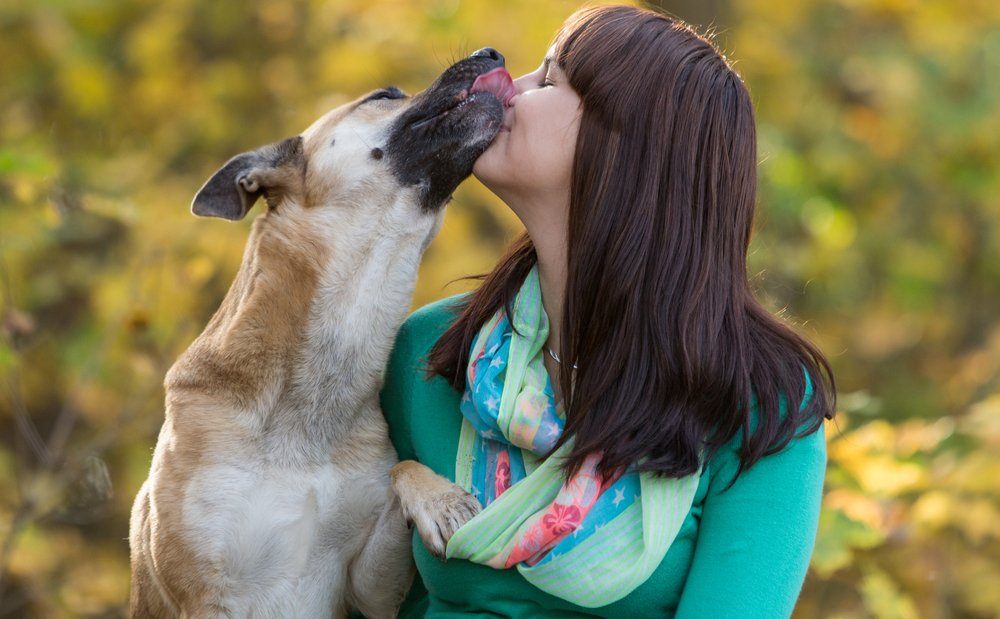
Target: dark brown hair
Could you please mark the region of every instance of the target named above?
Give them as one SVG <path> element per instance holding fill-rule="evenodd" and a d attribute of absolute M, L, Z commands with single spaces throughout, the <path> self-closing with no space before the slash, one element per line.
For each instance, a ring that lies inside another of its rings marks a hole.
<path fill-rule="evenodd" d="M 739 475 L 763 456 L 780 451 L 800 428 L 802 437 L 816 431 L 834 412 L 833 372 L 820 351 L 759 305 L 747 281 L 746 260 L 755 210 L 757 152 L 754 115 L 750 96 L 740 77 L 712 44 L 685 25 L 653 11 L 625 6 L 585 8 L 571 16 L 557 35 L 555 59 L 582 100 L 582 115 L 575 152 L 568 223 L 568 272 L 560 339 L 563 356 L 559 378 L 568 420 L 560 444 L 573 436 L 573 449 L 565 464 L 568 474 L 576 470 L 589 453 L 603 452 L 600 472 L 607 477 L 626 466 L 677 478 L 696 472 L 703 447 L 708 460 L 742 428 Z M 429 354 L 429 373 L 443 375 L 455 389 L 464 389 L 469 350 L 476 333 L 490 316 L 511 303 L 537 256 L 527 234 L 521 236 L 465 302 L 455 323 L 440 338 Z M 807 380 L 814 394 L 806 403 Z M 752 432 L 752 410 L 759 412 Z"/>

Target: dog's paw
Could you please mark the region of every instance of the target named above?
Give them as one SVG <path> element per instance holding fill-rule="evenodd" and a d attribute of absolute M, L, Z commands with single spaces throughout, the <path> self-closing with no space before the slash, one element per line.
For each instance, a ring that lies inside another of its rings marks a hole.
<path fill-rule="evenodd" d="M 449 482 L 450 487 L 443 489 L 431 496 L 423 497 L 412 504 L 409 509 L 404 506 L 404 516 L 415 524 L 425 546 L 434 556 L 444 560 L 447 543 L 455 532 L 480 511 L 480 505 L 476 499 L 458 486 Z"/>
<path fill-rule="evenodd" d="M 462 488 L 435 473 L 425 466 L 413 461 L 405 461 L 396 465 L 391 472 L 392 487 L 400 502 L 404 517 L 415 525 L 426 548 L 435 556 L 444 559 L 446 544 L 456 530 L 477 514 L 481 509 L 479 502 Z"/>

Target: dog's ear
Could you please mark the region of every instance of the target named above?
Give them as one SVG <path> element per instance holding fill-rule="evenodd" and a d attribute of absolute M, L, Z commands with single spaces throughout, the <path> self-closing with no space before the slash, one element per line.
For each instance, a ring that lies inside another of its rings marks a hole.
<path fill-rule="evenodd" d="M 305 161 L 301 136 L 295 136 L 234 157 L 205 182 L 194 198 L 190 209 L 195 215 L 217 217 L 232 220 L 239 220 L 244 218 L 257 199 L 263 195 L 270 205 L 275 198 L 301 182 Z"/>

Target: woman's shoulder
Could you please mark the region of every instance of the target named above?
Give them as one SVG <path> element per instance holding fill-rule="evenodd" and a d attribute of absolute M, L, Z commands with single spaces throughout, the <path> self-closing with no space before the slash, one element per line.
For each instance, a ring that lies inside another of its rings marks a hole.
<path fill-rule="evenodd" d="M 751 478 L 769 480 L 775 477 L 822 479 L 827 463 L 825 423 L 815 417 L 800 416 L 787 441 L 779 447 L 772 446 L 757 462 L 747 469 L 741 468 L 741 461 L 746 456 L 745 428 L 739 429 L 718 451 L 710 465 L 713 482 L 724 482 L 720 485 L 726 488 L 738 472 Z M 781 396 L 777 414 L 767 423 L 755 399 L 750 411 L 748 427 L 750 436 L 757 432 L 761 423 L 777 424 L 785 421 L 790 412 L 786 396 Z M 806 372 L 804 389 L 799 400 L 798 411 L 801 415 L 809 406 L 816 393 L 810 376 Z"/>
<path fill-rule="evenodd" d="M 810 434 L 821 427 L 813 416 L 805 415 L 812 405 L 815 394 L 814 382 L 807 368 L 803 367 L 802 371 L 804 380 L 801 390 L 790 398 L 788 393 L 777 392 L 777 409 L 767 414 L 762 410 L 755 388 L 751 396 L 751 404 L 746 426 L 739 429 L 729 441 L 729 445 L 738 445 L 743 442 L 744 430 L 748 430 L 751 437 L 759 430 L 762 423 L 772 427 L 789 421 L 789 416 L 793 417 L 792 422 L 798 421 L 795 431 L 795 436 L 800 438 Z M 797 408 L 789 407 L 789 401 L 797 403 Z M 794 409 L 798 414 L 792 415 Z"/>
<path fill-rule="evenodd" d="M 397 336 L 397 343 L 405 343 L 412 349 L 416 350 L 429 349 L 454 321 L 470 293 L 462 293 L 447 297 L 420 307 L 408 316 L 401 327 Z"/>

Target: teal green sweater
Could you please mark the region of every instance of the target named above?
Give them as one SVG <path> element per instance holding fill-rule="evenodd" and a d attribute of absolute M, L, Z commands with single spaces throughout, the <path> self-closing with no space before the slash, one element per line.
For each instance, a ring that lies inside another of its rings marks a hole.
<path fill-rule="evenodd" d="M 429 554 L 415 531 L 412 540 L 418 575 L 400 612 L 400 617 L 447 617 L 472 615 L 498 617 L 559 617 L 590 616 L 632 618 L 773 618 L 790 616 L 804 580 L 816 536 L 826 464 L 826 446 L 822 429 L 804 438 L 794 440 L 781 452 L 763 458 L 723 493 L 738 467 L 739 434 L 705 466 L 692 507 L 663 562 L 647 581 L 620 601 L 598 609 L 581 608 L 534 588 L 515 569 L 499 570 L 462 560 L 441 561 Z M 449 306 L 459 299 L 457 295 L 414 311 L 401 328 L 394 347 L 381 396 L 391 438 L 401 460 L 414 459 L 454 481 L 456 451 L 462 417 L 458 407 L 461 395 L 439 376 L 426 381 L 422 360 L 455 317 Z"/>

